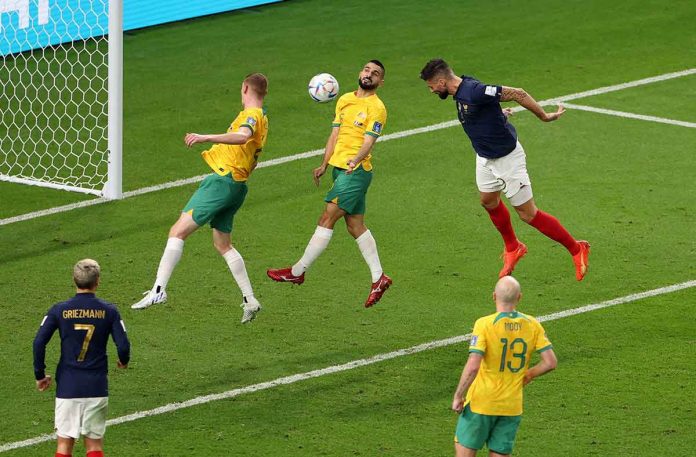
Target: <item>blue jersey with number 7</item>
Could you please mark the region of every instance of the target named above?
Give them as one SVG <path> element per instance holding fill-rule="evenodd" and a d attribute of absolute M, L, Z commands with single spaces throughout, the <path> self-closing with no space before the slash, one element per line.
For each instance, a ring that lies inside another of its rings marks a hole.
<path fill-rule="evenodd" d="M 116 344 L 119 360 L 126 365 L 130 358 L 130 344 L 126 334 L 125 326 L 116 307 L 98 298 L 92 293 L 78 293 L 73 298 L 52 306 L 42 321 L 33 343 L 35 379 L 39 380 L 45 377 L 45 358 L 46 346 L 57 329 L 61 339 L 61 353 L 55 377 L 57 386 L 56 397 L 61 398 L 84 398 L 108 396 L 108 364 L 106 347 L 110 335 Z"/>

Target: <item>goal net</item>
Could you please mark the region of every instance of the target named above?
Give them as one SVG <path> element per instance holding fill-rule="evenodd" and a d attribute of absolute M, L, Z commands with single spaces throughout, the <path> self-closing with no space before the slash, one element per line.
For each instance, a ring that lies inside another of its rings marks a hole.
<path fill-rule="evenodd" d="M 121 39 L 121 0 L 83 0 L 0 0 L 0 180 L 44 186 L 117 198 L 121 197 Z"/>

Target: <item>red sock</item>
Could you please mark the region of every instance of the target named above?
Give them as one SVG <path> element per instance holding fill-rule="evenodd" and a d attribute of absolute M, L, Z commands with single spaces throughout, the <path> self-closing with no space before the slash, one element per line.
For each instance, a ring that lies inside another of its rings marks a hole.
<path fill-rule="evenodd" d="M 56 451 L 55 457 L 72 457 L 72 456 L 68 454 L 64 454 L 57 452 Z"/>
<path fill-rule="evenodd" d="M 104 457 L 104 454 L 102 450 L 98 450 L 100 451 L 93 451 L 87 452 L 86 457 Z"/>
<path fill-rule="evenodd" d="M 493 209 L 486 208 L 491 220 L 502 236 L 505 244 L 505 250 L 508 252 L 512 252 L 519 246 L 519 242 L 512 227 L 511 222 L 510 214 L 507 208 L 501 200 L 499 204 Z"/>
<path fill-rule="evenodd" d="M 580 251 L 580 246 L 577 242 L 556 218 L 551 215 L 540 210 L 537 210 L 535 217 L 531 220 L 529 224 L 548 237 L 565 246 L 572 256 L 576 254 Z"/>

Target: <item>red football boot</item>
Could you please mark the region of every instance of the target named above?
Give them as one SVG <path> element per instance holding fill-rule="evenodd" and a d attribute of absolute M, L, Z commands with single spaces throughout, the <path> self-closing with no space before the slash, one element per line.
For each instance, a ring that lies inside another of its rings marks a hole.
<path fill-rule="evenodd" d="M 267 272 L 268 277 L 275 281 L 280 282 L 288 282 L 299 285 L 303 284 L 304 280 L 304 273 L 298 276 L 292 275 L 292 267 L 280 269 L 268 269 Z"/>
<path fill-rule="evenodd" d="M 379 301 L 386 290 L 390 287 L 392 283 L 392 279 L 383 273 L 380 278 L 376 282 L 372 284 L 370 293 L 364 305 L 366 309 L 367 308 L 371 307 Z"/>

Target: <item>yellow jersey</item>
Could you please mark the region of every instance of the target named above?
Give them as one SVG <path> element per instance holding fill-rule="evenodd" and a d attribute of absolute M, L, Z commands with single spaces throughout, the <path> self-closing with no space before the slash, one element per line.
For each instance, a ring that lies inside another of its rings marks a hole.
<path fill-rule="evenodd" d="M 357 97 L 355 91 L 342 95 L 337 102 L 334 121 L 331 126 L 340 128 L 335 149 L 329 163 L 338 168 L 346 169 L 348 161 L 356 155 L 363 143 L 365 135 L 380 136 L 385 126 L 387 115 L 386 109 L 383 103 L 376 94 L 365 97 Z M 372 171 L 371 154 L 368 154 L 356 167 L 362 165 L 366 171 Z"/>
<path fill-rule="evenodd" d="M 246 181 L 255 167 L 266 141 L 268 129 L 268 119 L 263 108 L 247 108 L 240 112 L 231 124 L 227 131 L 229 133 L 238 131 L 240 127 L 247 127 L 253 132 L 247 143 L 240 145 L 215 144 L 209 149 L 201 153 L 202 157 L 214 172 L 222 176 L 231 173 L 235 181 Z"/>
<path fill-rule="evenodd" d="M 471 339 L 469 352 L 484 355 L 478 374 L 467 392 L 465 404 L 469 404 L 471 411 L 480 414 L 502 416 L 514 416 L 521 415 L 523 411 L 523 380 L 533 352 L 541 352 L 553 348 L 538 320 L 514 310 L 513 312 L 500 312 L 478 319 L 475 324 Z"/>

